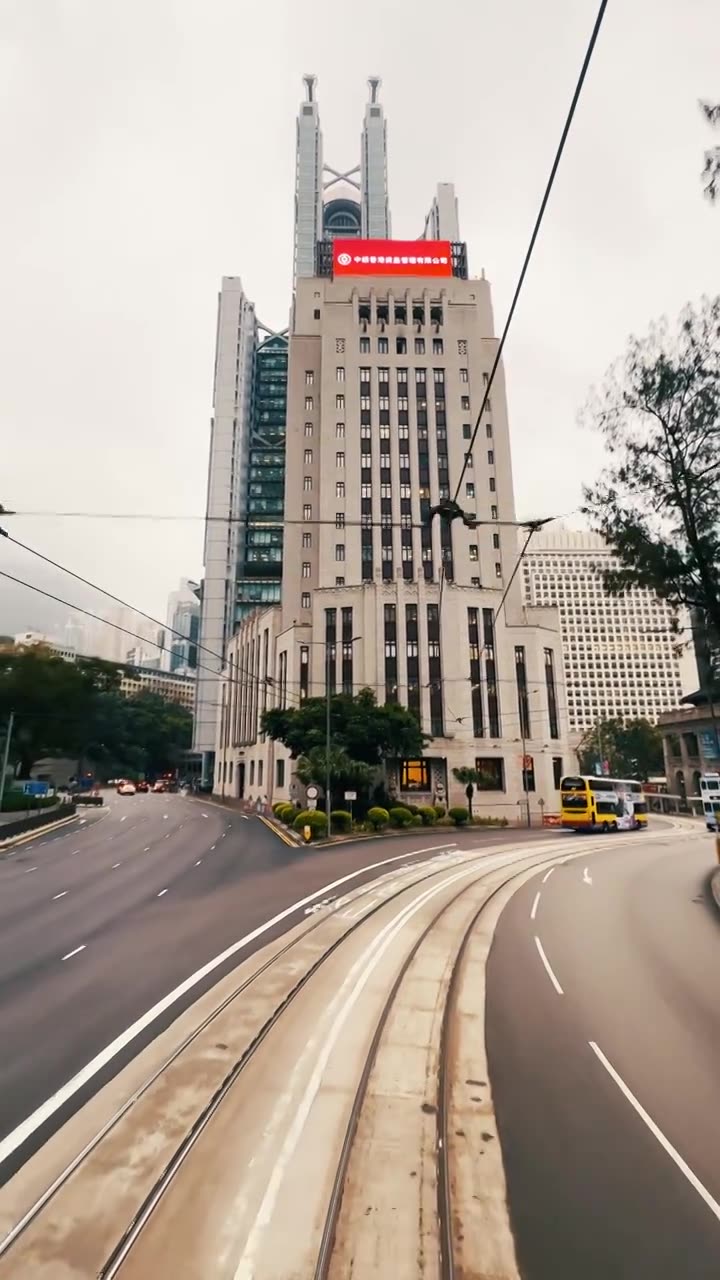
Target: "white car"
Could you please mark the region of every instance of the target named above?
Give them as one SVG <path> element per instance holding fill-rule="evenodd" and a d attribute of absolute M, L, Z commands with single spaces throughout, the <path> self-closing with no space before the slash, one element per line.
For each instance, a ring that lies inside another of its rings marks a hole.
<path fill-rule="evenodd" d="M 136 787 L 134 783 L 128 782 L 123 782 L 118 788 L 118 795 L 136 795 Z"/>

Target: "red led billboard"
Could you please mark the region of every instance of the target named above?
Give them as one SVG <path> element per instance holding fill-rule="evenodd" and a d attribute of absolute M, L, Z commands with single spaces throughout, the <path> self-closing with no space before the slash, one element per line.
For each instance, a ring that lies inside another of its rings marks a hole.
<path fill-rule="evenodd" d="M 386 240 L 336 239 L 333 243 L 333 270 L 335 276 L 362 276 L 369 275 L 429 277 L 452 276 L 451 242 L 420 240 L 408 241 Z"/>

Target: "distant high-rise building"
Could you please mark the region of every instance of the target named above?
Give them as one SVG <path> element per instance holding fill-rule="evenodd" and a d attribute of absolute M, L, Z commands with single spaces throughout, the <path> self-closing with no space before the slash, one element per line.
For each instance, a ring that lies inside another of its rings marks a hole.
<path fill-rule="evenodd" d="M 194 672 L 197 667 L 200 612 L 200 585 L 188 579 L 182 579 L 178 590 L 171 592 L 168 598 L 167 615 L 167 629 L 163 633 L 163 641 L 167 651 L 163 654 L 162 669 L 186 674 Z"/>
<path fill-rule="evenodd" d="M 619 596 L 610 595 L 604 587 L 603 575 L 614 563 L 611 550 L 598 534 L 564 529 L 546 529 L 534 535 L 521 568 L 525 599 L 529 606 L 555 606 L 559 609 L 563 643 L 565 689 L 570 729 L 583 732 L 602 719 L 643 717 L 655 722 L 660 714 L 677 706 L 684 692 L 698 686 L 692 650 L 682 658 L 677 656 L 678 637 L 672 630 L 673 610 L 650 590 L 632 587 Z"/>

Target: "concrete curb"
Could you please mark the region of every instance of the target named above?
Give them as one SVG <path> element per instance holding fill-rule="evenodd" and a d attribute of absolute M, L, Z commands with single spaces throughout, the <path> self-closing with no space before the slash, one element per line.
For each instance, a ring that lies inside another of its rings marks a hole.
<path fill-rule="evenodd" d="M 710 876 L 709 883 L 711 892 L 716 905 L 720 911 L 720 865 Z"/>
<path fill-rule="evenodd" d="M 10 850 L 19 845 L 54 831 L 78 819 L 77 813 L 68 817 L 60 819 L 55 822 L 44 825 L 27 832 L 0 842 L 0 859 Z"/>

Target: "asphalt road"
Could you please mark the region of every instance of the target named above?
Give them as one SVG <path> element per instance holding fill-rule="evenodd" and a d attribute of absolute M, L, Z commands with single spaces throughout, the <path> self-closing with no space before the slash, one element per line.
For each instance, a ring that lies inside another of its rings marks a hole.
<path fill-rule="evenodd" d="M 707 881 L 715 860 L 712 839 L 703 836 L 681 843 L 669 832 L 667 838 L 613 850 L 610 837 L 599 851 L 588 843 L 588 856 L 535 878 L 513 897 L 500 919 L 489 958 L 486 1025 L 490 1071 L 508 1184 L 510 1210 L 521 1272 L 525 1280 L 717 1280 L 720 1270 L 720 916 L 708 898 Z"/>
<path fill-rule="evenodd" d="M 306 898 L 336 879 L 367 867 L 352 886 L 381 873 L 370 869 L 383 859 L 407 857 L 458 842 L 475 846 L 549 837 L 549 833 L 417 831 L 408 836 L 316 850 L 287 847 L 256 818 L 247 819 L 210 802 L 169 795 L 111 796 L 106 812 L 90 811 L 78 821 L 19 846 L 0 861 L 0 1184 L 71 1114 L 184 1009 L 242 959 L 302 918 Z M 109 1047 L 113 1050 L 82 1086 L 67 1093 L 67 1083 Z M 238 948 L 237 943 L 284 912 L 284 917 Z M 60 1090 L 59 1102 L 40 1120 L 37 1113 Z M 233 946 L 235 950 L 207 973 L 198 972 Z M 153 1010 L 144 1027 L 134 1024 Z M 154 1007 L 175 993 L 163 1010 Z"/>

